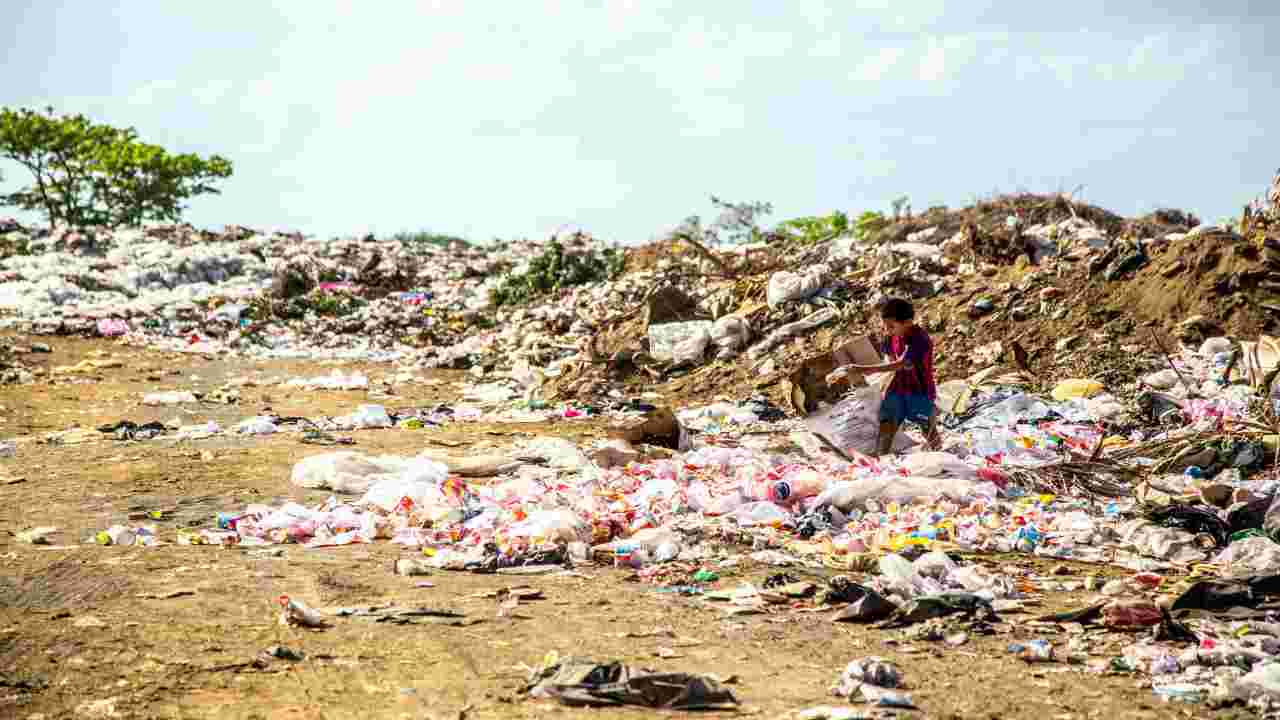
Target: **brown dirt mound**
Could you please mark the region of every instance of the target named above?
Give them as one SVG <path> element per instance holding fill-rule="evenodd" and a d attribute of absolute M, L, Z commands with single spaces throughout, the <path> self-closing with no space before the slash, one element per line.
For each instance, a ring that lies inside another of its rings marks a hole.
<path fill-rule="evenodd" d="M 941 206 L 932 208 L 919 215 L 893 222 L 870 238 L 876 243 L 905 241 L 911 233 L 935 227 L 939 237 L 949 237 L 960 231 L 971 221 L 982 235 L 1001 237 L 1008 234 L 1005 224 L 1007 216 L 1017 215 L 1025 226 L 1059 222 L 1075 217 L 1093 224 L 1111 234 L 1118 234 L 1124 230 L 1126 223 L 1125 219 L 1100 207 L 1072 201 L 1061 195 L 1041 195 L 1025 193 L 998 196 L 965 208 L 954 210 Z"/>
<path fill-rule="evenodd" d="M 1218 334 L 1244 339 L 1280 331 L 1280 242 L 1260 236 L 1248 239 L 1226 233 L 1205 233 L 1170 242 L 1151 243 L 1146 264 L 1126 276 L 1106 280 L 1097 261 L 1104 249 L 1051 260 L 1036 268 L 1021 258 L 1012 265 L 996 266 L 992 274 L 950 277 L 943 294 L 916 302 L 919 321 L 935 336 L 939 380 L 967 377 L 985 366 L 976 349 L 1001 340 L 1007 354 L 1014 340 L 1028 352 L 1030 369 L 1044 388 L 1061 378 L 1082 375 L 1099 379 L 1115 392 L 1152 367 L 1160 359 L 1152 332 L 1172 351 L 1179 341 L 1193 344 Z M 704 402 L 719 397 L 741 399 L 761 392 L 787 408 L 787 379 L 809 387 L 802 367 L 853 337 L 879 329 L 873 312 L 855 302 L 844 310 L 842 319 L 773 350 L 771 365 L 741 358 L 728 362 L 710 362 L 676 377 L 662 377 L 658 389 L 679 404 Z M 999 199 L 948 215 L 952 218 L 975 217 L 982 223 L 1002 222 L 1011 205 L 1025 210 L 1032 222 L 1055 221 L 1074 212 L 1113 231 L 1136 227 L 1105 211 L 1058 198 L 1050 203 L 1033 195 Z M 779 321 L 760 302 L 768 273 L 721 284 L 733 297 L 733 306 L 756 326 L 774 327 Z M 612 351 L 639 345 L 646 329 L 639 319 L 614 327 L 602 344 Z M 844 278 L 853 299 L 872 291 L 865 273 L 851 272 Z M 976 319 L 968 314 L 975 299 L 984 296 L 994 301 L 995 312 Z M 653 388 L 653 377 L 637 372 L 625 381 L 631 393 Z M 1154 213 L 1141 221 L 1166 228 L 1186 216 Z M 919 228 L 936 226 L 920 218 L 896 224 L 919 223 Z"/>

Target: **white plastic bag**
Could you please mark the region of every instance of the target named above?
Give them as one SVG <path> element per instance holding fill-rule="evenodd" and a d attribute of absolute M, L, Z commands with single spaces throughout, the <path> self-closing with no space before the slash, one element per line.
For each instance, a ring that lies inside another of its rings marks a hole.
<path fill-rule="evenodd" d="M 902 503 L 943 496 L 957 501 L 976 498 L 993 499 L 999 490 L 992 482 L 978 482 L 957 478 L 930 478 L 884 474 L 855 480 L 833 483 L 818 497 L 817 506 L 830 505 L 844 512 L 864 507 L 867 500 L 872 499 L 882 502 L 896 501 Z"/>
<path fill-rule="evenodd" d="M 142 401 L 144 405 L 153 406 L 169 406 L 187 403 L 194 403 L 199 401 L 194 394 L 188 391 L 169 391 L 165 392 L 152 393 L 145 395 Z"/>
<path fill-rule="evenodd" d="M 1123 524 L 1117 530 L 1123 542 L 1131 546 L 1135 552 L 1141 555 L 1179 563 L 1188 563 L 1204 561 L 1208 555 L 1196 545 L 1194 534 L 1185 531 L 1161 527 L 1141 518 L 1136 518 Z"/>
<path fill-rule="evenodd" d="M 683 341 L 701 334 L 709 335 L 713 322 L 702 320 L 694 321 L 667 323 L 650 325 L 648 329 L 648 335 L 650 347 L 649 353 L 655 360 L 664 361 L 672 361 L 675 354 L 675 347 Z"/>
<path fill-rule="evenodd" d="M 357 429 L 380 428 L 388 428 L 392 426 L 393 422 L 383 405 L 362 404 L 350 415 L 335 418 L 335 423 L 344 428 Z"/>
<path fill-rule="evenodd" d="M 710 333 L 706 329 L 701 329 L 690 336 L 676 343 L 673 349 L 673 361 L 675 365 L 697 364 L 701 363 L 711 339 Z"/>
<path fill-rule="evenodd" d="M 375 481 L 357 504 L 363 506 L 376 508 L 386 512 L 392 512 L 407 498 L 415 509 L 427 508 L 439 504 L 445 497 L 436 483 L 408 477 L 390 476 Z"/>
<path fill-rule="evenodd" d="M 569 509 L 554 509 L 552 510 L 538 510 L 531 513 L 525 520 L 513 523 L 499 531 L 505 539 L 535 545 L 547 543 L 564 544 L 571 542 L 589 542 L 591 538 L 591 527 Z"/>
<path fill-rule="evenodd" d="M 1200 349 L 1200 355 L 1205 358 L 1213 358 L 1215 354 L 1231 352 L 1232 347 L 1232 343 L 1230 339 L 1223 337 L 1207 338 L 1203 343 Z"/>
<path fill-rule="evenodd" d="M 396 467 L 358 453 L 346 451 L 328 453 L 307 457 L 295 464 L 291 476 L 291 483 L 300 487 L 315 489 L 328 489 L 344 493 L 364 493 L 378 479 L 394 473 Z"/>
<path fill-rule="evenodd" d="M 729 359 L 735 356 L 745 348 L 750 340 L 751 332 L 750 327 L 744 319 L 735 315 L 729 315 L 718 319 L 713 326 L 710 333 L 711 340 L 717 349 L 716 355 L 718 359 Z"/>
<path fill-rule="evenodd" d="M 1141 377 L 1143 384 L 1149 387 L 1158 390 L 1168 390 L 1174 387 L 1179 381 L 1177 373 L 1171 369 L 1167 369 L 1152 373 Z"/>
<path fill-rule="evenodd" d="M 266 435 L 275 433 L 278 429 L 271 418 L 266 416 L 256 416 L 247 419 L 238 424 L 234 429 L 235 433 L 250 435 Z"/>
<path fill-rule="evenodd" d="M 866 386 L 857 388 L 835 405 L 804 420 L 809 430 L 825 438 L 844 451 L 851 450 L 866 454 L 876 453 L 879 430 L 879 415 L 882 398 L 880 386 Z M 912 446 L 913 442 L 900 431 L 894 438 L 893 451 L 899 452 Z"/>
<path fill-rule="evenodd" d="M 954 477 L 972 480 L 977 478 L 977 470 L 952 454 L 943 452 L 916 452 L 902 457 L 899 461 L 901 465 L 909 474 L 914 476 L 939 478 L 944 477 Z"/>
<path fill-rule="evenodd" d="M 770 278 L 767 290 L 767 301 L 770 308 L 775 308 L 785 302 L 807 298 L 818 292 L 823 286 L 825 277 L 829 272 L 829 268 L 825 265 L 817 265 L 803 273 L 795 273 L 788 271 L 780 271 L 773 274 Z"/>
<path fill-rule="evenodd" d="M 1280 546 L 1269 538 L 1253 536 L 1240 540 L 1229 545 L 1214 559 L 1214 563 L 1220 563 L 1224 568 L 1224 575 L 1235 577 L 1258 575 L 1272 575 L 1280 573 Z"/>

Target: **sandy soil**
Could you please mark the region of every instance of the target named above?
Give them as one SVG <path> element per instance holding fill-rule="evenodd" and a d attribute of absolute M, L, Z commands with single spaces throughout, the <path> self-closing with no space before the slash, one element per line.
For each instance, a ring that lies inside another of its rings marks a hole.
<path fill-rule="evenodd" d="M 527 672 L 550 652 L 733 677 L 744 715 L 775 717 L 813 705 L 839 704 L 827 691 L 848 660 L 874 653 L 899 662 L 919 711 L 908 715 L 936 718 L 1157 718 L 1212 715 L 1204 707 L 1164 704 L 1135 676 L 1090 674 L 1067 664 L 1026 665 L 1004 650 L 1012 640 L 1044 637 L 1066 642 L 1059 628 L 1028 626 L 1031 614 L 1006 615 L 995 633 L 954 648 L 889 631 L 829 622 L 830 610 L 813 611 L 808 600 L 755 616 L 733 617 L 699 598 L 664 592 L 620 569 L 588 567 L 570 575 L 523 577 L 439 572 L 429 577 L 399 578 L 391 566 L 406 550 L 386 544 L 309 551 L 290 545 L 282 558 L 256 558 L 241 550 L 194 546 L 127 548 L 81 545 L 82 538 L 136 513 L 163 509 L 162 534 L 209 523 L 216 512 L 289 497 L 312 502 L 325 497 L 289 486 L 289 469 L 298 459 L 324 450 L 283 436 L 194 442 L 119 443 L 106 439 L 61 446 L 21 443 L 15 458 L 0 459 L 0 717 L 281 718 L 635 718 L 654 711 L 574 709 L 525 700 L 518 694 Z M 110 353 L 125 363 L 78 380 L 0 388 L 0 438 L 23 437 L 129 419 L 167 419 L 185 411 L 140 407 L 141 393 L 158 389 L 210 389 L 237 375 L 283 376 L 329 372 L 330 365 L 297 362 L 256 365 L 124 348 L 113 343 L 53 338 L 54 354 L 34 357 L 55 367 Z M 360 451 L 413 453 L 436 442 L 473 449 L 510 444 L 519 434 L 557 434 L 581 440 L 602 432 L 597 425 L 565 422 L 550 425 L 456 426 L 446 431 L 363 431 L 355 434 Z M 272 601 L 283 592 L 320 606 L 394 603 L 454 610 L 466 618 L 452 625 L 400 625 L 341 619 L 322 632 L 278 627 Z M 311 392 L 266 386 L 246 389 L 239 406 L 202 405 L 183 418 L 231 422 L 268 407 L 282 415 L 338 414 L 353 409 L 365 392 Z M 442 386 L 406 386 L 391 408 L 456 398 L 459 373 L 441 373 Z M 499 617 L 499 601 L 483 593 L 517 585 L 539 588 L 545 598 L 521 604 L 514 616 Z M 778 569 L 747 564 L 726 570 L 712 588 L 729 589 L 744 581 L 760 582 Z M 11 534 L 36 525 L 55 525 L 63 531 L 55 548 L 19 544 Z M 307 653 L 304 661 L 252 665 L 260 650 L 277 643 Z M 1046 574 L 1049 567 L 1031 558 L 984 559 L 1015 575 Z M 1094 657 L 1116 656 L 1133 634 L 1095 632 Z M 1036 613 L 1079 606 L 1081 596 L 1055 592 L 1041 597 Z M 1071 565 L 1075 578 L 1101 569 Z M 828 573 L 792 569 L 792 575 L 815 578 Z M 374 380 L 389 373 L 386 367 L 370 369 Z"/>

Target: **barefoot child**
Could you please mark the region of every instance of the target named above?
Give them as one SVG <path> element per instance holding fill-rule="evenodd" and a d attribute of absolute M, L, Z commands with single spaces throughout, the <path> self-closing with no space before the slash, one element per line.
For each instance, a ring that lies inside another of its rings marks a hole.
<path fill-rule="evenodd" d="M 877 445 L 877 456 L 891 453 L 894 438 L 903 422 L 910 420 L 924 426 L 929 449 L 936 449 L 941 445 L 936 425 L 936 387 L 933 370 L 933 347 L 929 335 L 914 323 L 914 309 L 910 302 L 899 298 L 890 298 L 881 306 L 881 316 L 887 335 L 879 351 L 893 360 L 877 365 L 849 365 L 836 371 L 832 376 L 843 376 L 850 370 L 864 373 L 895 372 L 882 400 Z"/>

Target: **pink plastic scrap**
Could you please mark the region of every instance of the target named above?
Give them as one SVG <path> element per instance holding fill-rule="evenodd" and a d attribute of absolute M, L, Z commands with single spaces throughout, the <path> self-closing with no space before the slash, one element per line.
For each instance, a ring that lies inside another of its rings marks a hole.
<path fill-rule="evenodd" d="M 129 327 L 126 321 L 119 319 L 107 318 L 97 320 L 97 327 L 99 334 L 103 337 L 111 337 L 124 335 L 129 332 Z"/>

